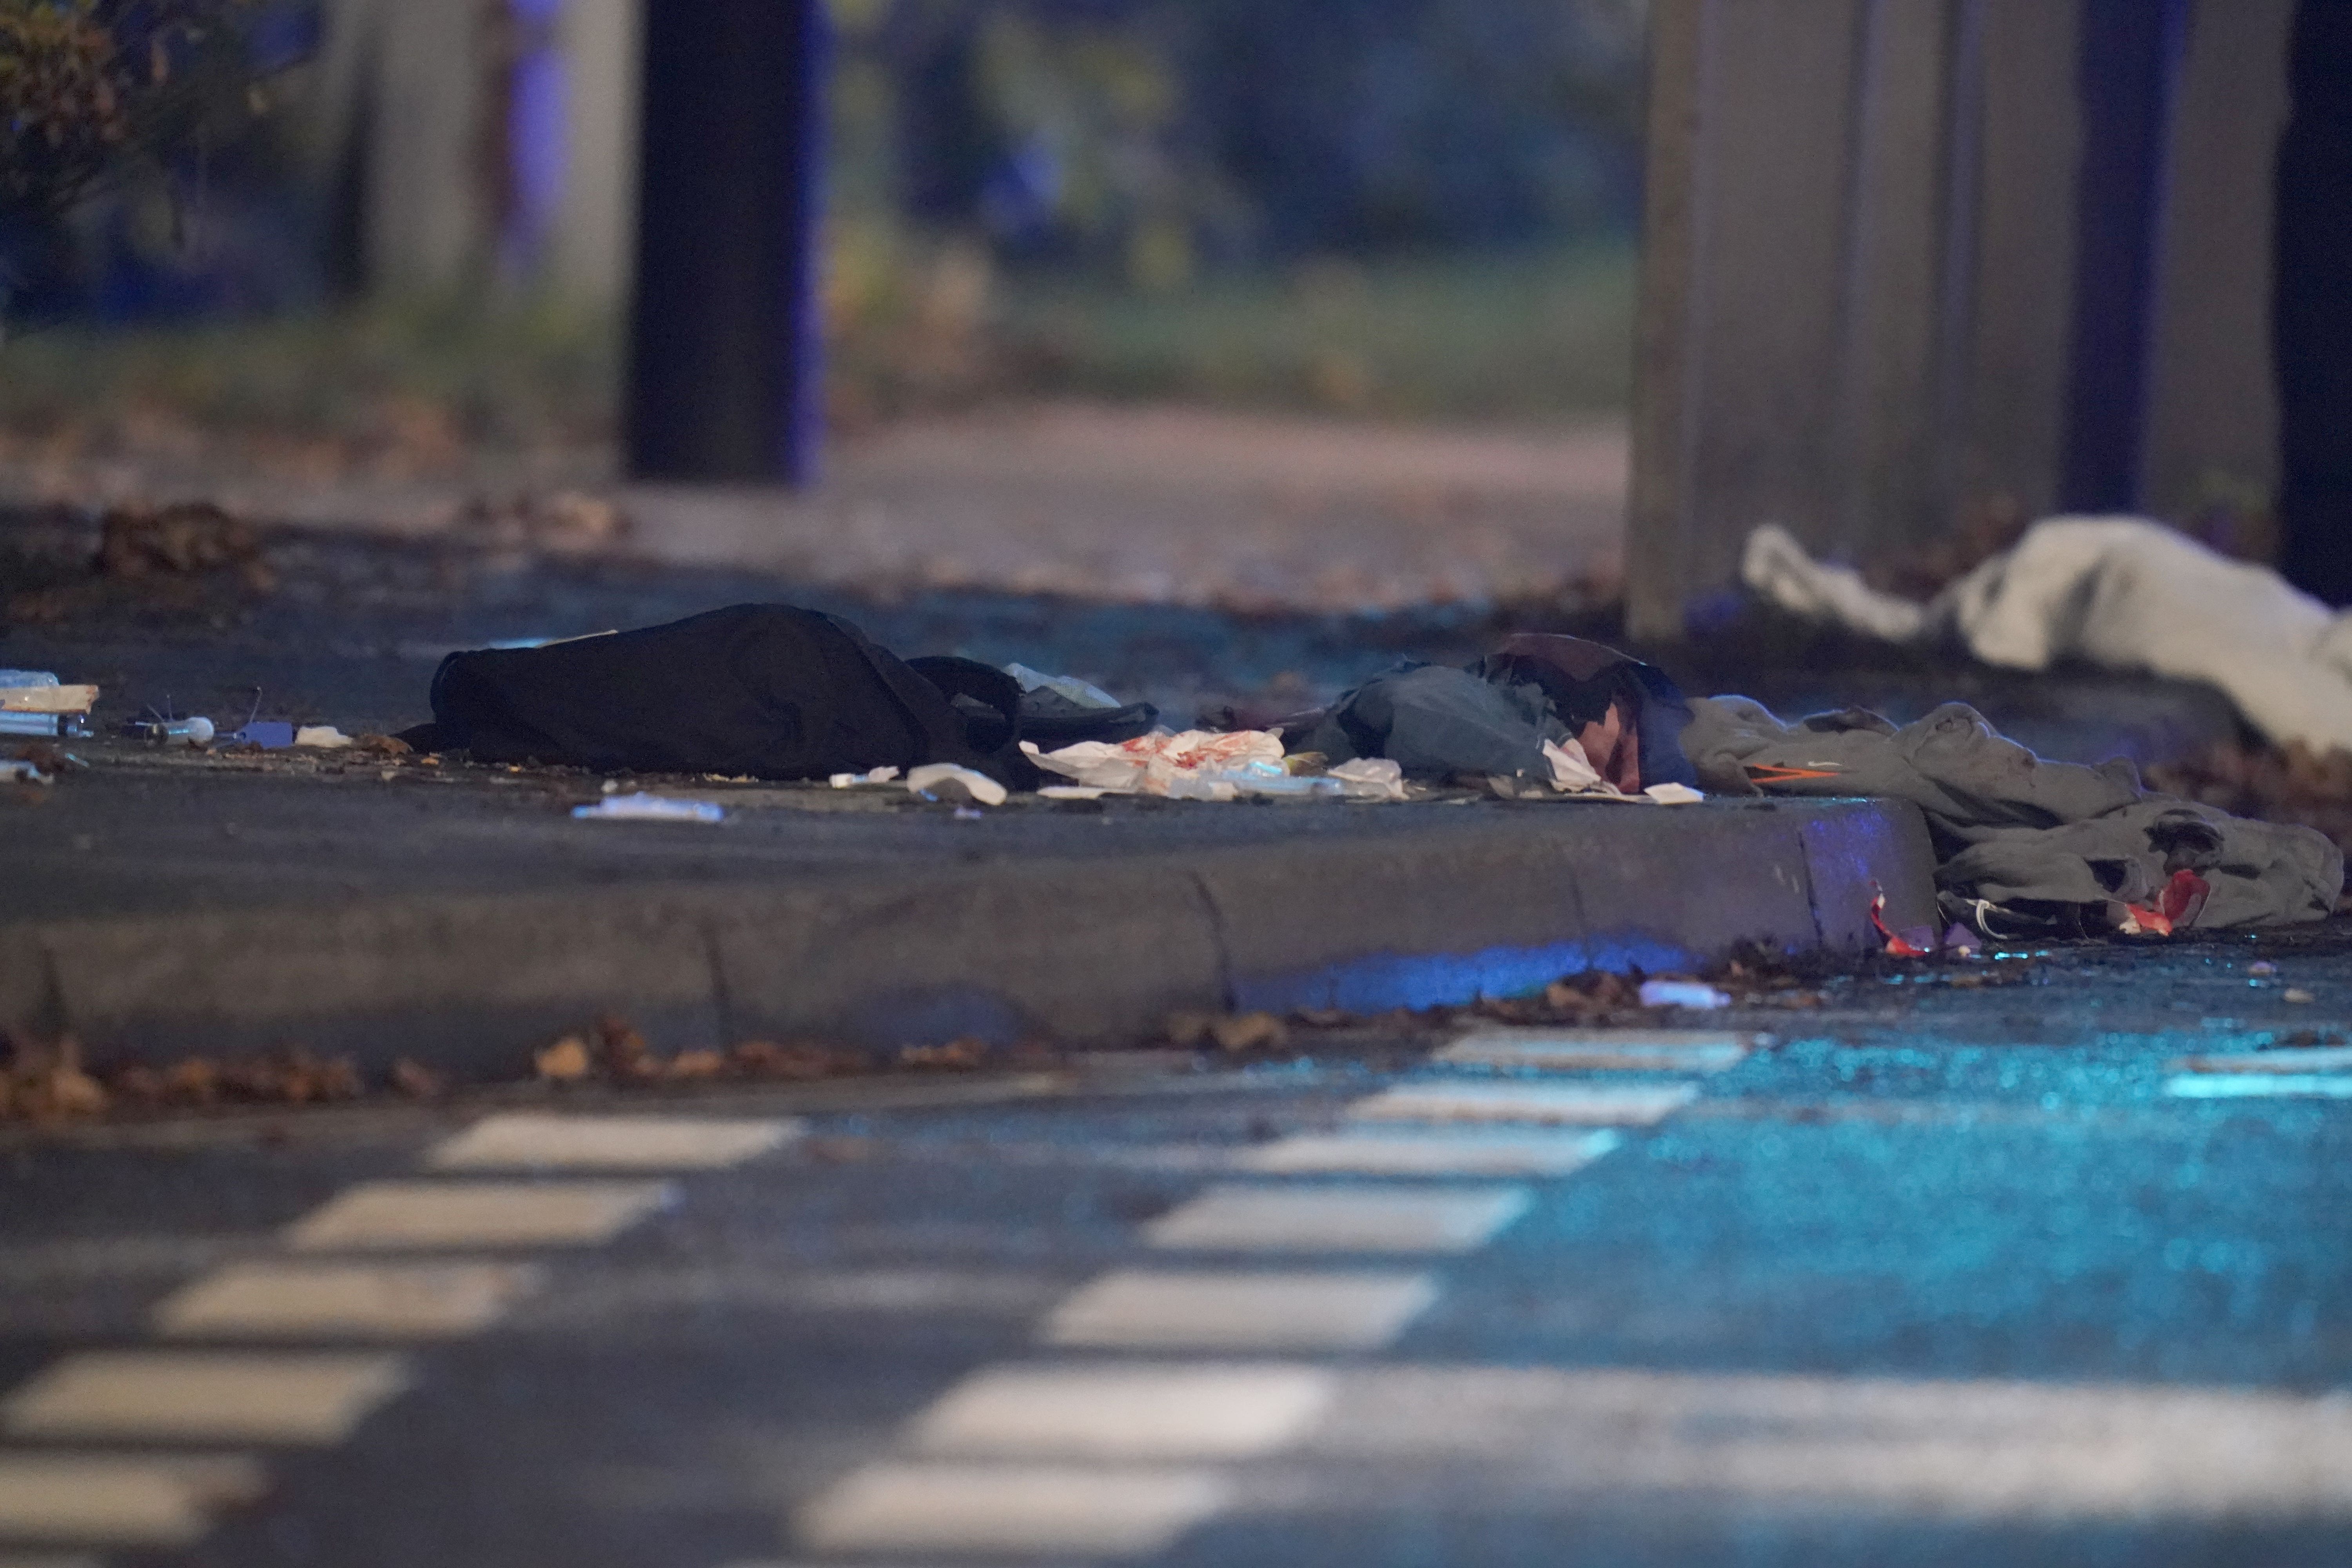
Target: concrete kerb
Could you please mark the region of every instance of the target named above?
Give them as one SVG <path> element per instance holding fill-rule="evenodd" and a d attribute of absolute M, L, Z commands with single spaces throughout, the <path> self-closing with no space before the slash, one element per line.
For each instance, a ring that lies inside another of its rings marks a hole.
<path fill-rule="evenodd" d="M 1718 803 L 1689 807 L 1534 806 L 1375 841 L 1320 838 L 969 868 L 806 875 L 778 883 L 712 887 L 634 881 L 589 892 L 404 898 L 319 907 L 59 920 L 0 926 L 0 1022 L 42 1033 L 71 1030 L 97 1054 L 168 1059 L 187 1053 L 299 1043 L 380 1068 L 400 1055 L 473 1076 L 513 1072 L 530 1047 L 609 1010 L 628 1016 L 665 1047 L 814 1036 L 885 1047 L 969 1037 L 1108 1042 L 1149 1037 L 1174 1009 L 1430 1006 L 1526 992 L 1582 968 L 1698 969 L 1745 941 L 1790 953 L 1868 945 L 1871 884 L 1885 887 L 1896 921 L 1918 925 L 1931 919 L 1933 863 L 1923 818 L 1901 802 Z"/>

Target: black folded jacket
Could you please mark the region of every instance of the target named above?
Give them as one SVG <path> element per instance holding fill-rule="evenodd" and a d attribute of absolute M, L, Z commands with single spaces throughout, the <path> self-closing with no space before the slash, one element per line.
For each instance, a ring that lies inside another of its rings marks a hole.
<path fill-rule="evenodd" d="M 445 658 L 433 681 L 434 744 L 467 750 L 478 762 L 570 764 L 606 771 L 713 773 L 786 780 L 945 761 L 974 767 L 1016 788 L 1034 787 L 1037 775 L 1020 752 L 1020 689 L 1012 676 L 961 658 L 900 660 L 838 616 L 785 605 L 744 604 L 660 626 L 522 649 L 460 652 Z M 957 698 L 975 700 L 987 714 L 985 726 L 958 711 Z"/>

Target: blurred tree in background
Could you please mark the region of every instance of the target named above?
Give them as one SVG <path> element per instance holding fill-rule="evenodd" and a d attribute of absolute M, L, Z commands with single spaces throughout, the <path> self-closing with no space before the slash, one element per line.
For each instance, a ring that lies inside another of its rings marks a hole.
<path fill-rule="evenodd" d="M 1645 0 L 832 0 L 842 43 L 835 82 L 831 298 L 839 413 L 851 420 L 974 393 L 1006 380 L 1035 390 L 1290 404 L 1400 415 L 1518 416 L 1612 405 L 1623 398 L 1631 306 L 1630 245 L 1638 219 Z"/>
<path fill-rule="evenodd" d="M 0 311 L 11 293 L 10 257 L 97 193 L 156 183 L 171 203 L 171 227 L 180 238 L 179 176 L 201 177 L 208 154 L 233 144 L 268 107 L 262 79 L 287 61 L 270 61 L 255 52 L 251 27 L 259 11 L 253 0 L 0 0 L 0 221 L 20 243 L 0 253 Z"/>
<path fill-rule="evenodd" d="M 825 236 L 829 398 L 837 430 L 1002 395 L 1172 399 L 1401 418 L 1552 421 L 1622 409 L 1629 379 L 1646 0 L 827 0 L 835 24 Z M 583 163 L 566 138 L 598 100 L 561 77 L 566 38 L 591 0 L 0 0 L 0 284 L 14 319 L 53 328 L 11 338 L 0 383 L 0 463 L 66 474 L 105 458 L 223 451 L 308 479 L 449 472 L 488 451 L 593 474 L 609 458 L 619 359 L 616 298 L 570 294 L 544 264 L 548 223 Z M 436 36 L 402 56 L 402 71 L 446 73 L 463 164 L 386 172 L 393 100 L 355 67 L 395 17 Z M 431 228 L 372 200 L 394 186 L 446 198 L 480 226 L 467 268 L 438 284 L 393 277 L 367 239 Z M 257 86 L 284 103 L 257 117 Z"/>
<path fill-rule="evenodd" d="M 1006 261 L 1108 267 L 1140 288 L 1180 286 L 1202 268 L 1246 266 L 1328 252 L 1361 256 L 1413 248 L 1504 245 L 1629 233 L 1637 213 L 1644 0 L 835 0 L 845 41 L 837 131 L 847 150 L 850 205 L 887 208 L 918 226 L 979 235 Z"/>

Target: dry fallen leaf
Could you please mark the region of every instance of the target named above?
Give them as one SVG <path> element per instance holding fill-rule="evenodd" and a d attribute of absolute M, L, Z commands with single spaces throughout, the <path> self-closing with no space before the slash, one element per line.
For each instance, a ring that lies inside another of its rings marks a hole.
<path fill-rule="evenodd" d="M 1209 1032 L 1222 1049 L 1230 1052 L 1279 1048 L 1287 1042 L 1288 1031 L 1281 1020 L 1267 1012 L 1255 1012 L 1217 1020 Z"/>
<path fill-rule="evenodd" d="M 1177 1047 L 1191 1048 L 1199 1046 L 1211 1037 L 1218 1021 L 1216 1015 L 1201 1012 L 1181 1011 L 1170 1015 L 1165 1028 L 1168 1040 Z"/>
<path fill-rule="evenodd" d="M 534 1065 L 539 1077 L 551 1081 L 562 1082 L 575 1081 L 587 1076 L 593 1065 L 587 1044 L 577 1036 L 566 1036 L 535 1055 Z"/>
<path fill-rule="evenodd" d="M 990 1052 L 986 1043 L 976 1038 L 965 1037 L 931 1047 L 911 1046 L 901 1048 L 898 1056 L 898 1064 L 905 1067 L 960 1069 L 975 1068 L 985 1065 Z"/>
<path fill-rule="evenodd" d="M 396 1058 L 390 1071 L 390 1082 L 394 1089 L 413 1099 L 436 1100 L 446 1092 L 447 1083 L 446 1076 L 407 1057 Z"/>

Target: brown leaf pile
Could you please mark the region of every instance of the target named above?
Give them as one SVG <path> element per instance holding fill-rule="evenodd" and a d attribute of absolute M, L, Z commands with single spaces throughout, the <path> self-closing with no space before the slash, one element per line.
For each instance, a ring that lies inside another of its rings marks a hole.
<path fill-rule="evenodd" d="M 0 1076 L 0 1116 L 42 1121 L 98 1115 L 111 1103 L 108 1089 L 84 1069 L 79 1045 L 70 1036 L 45 1044 L 24 1040 L 13 1041 L 9 1066 Z"/>
<path fill-rule="evenodd" d="M 0 1118 L 49 1121 L 91 1117 L 120 1110 L 204 1109 L 230 1105 L 305 1105 L 355 1100 L 366 1091 L 361 1075 L 347 1058 L 322 1058 L 298 1046 L 245 1057 L 191 1056 L 163 1068 L 133 1062 L 96 1068 L 86 1066 L 79 1044 L 70 1036 L 49 1041 L 0 1035 L 9 1052 L 8 1066 L 0 1072 Z M 395 1068 L 394 1086 L 415 1093 Z"/>
<path fill-rule="evenodd" d="M 267 594 L 276 586 L 276 574 L 264 559 L 259 536 L 251 525 L 211 502 L 193 501 L 156 508 L 139 503 L 117 508 L 104 514 L 95 567 L 100 576 L 125 584 L 232 571 L 252 591 Z"/>
<path fill-rule="evenodd" d="M 743 1042 L 728 1050 L 689 1049 L 664 1057 L 653 1049 L 642 1033 L 625 1018 L 608 1014 L 589 1029 L 562 1037 L 533 1054 L 534 1072 L 541 1080 L 551 1083 L 596 1082 L 641 1085 L 715 1080 L 809 1079 L 869 1071 L 875 1064 L 868 1055 L 856 1050 L 809 1044 L 781 1045 L 765 1041 Z M 903 1065 L 950 1065 L 909 1061 L 902 1055 Z"/>
<path fill-rule="evenodd" d="M 1210 1044 L 1227 1053 L 1279 1050 L 1288 1044 L 1290 1032 L 1284 1021 L 1268 1013 L 1255 1012 L 1235 1015 L 1221 1015 L 1194 1012 L 1180 1012 L 1171 1016 L 1165 1029 L 1170 1043 L 1181 1048 L 1198 1048 Z"/>

